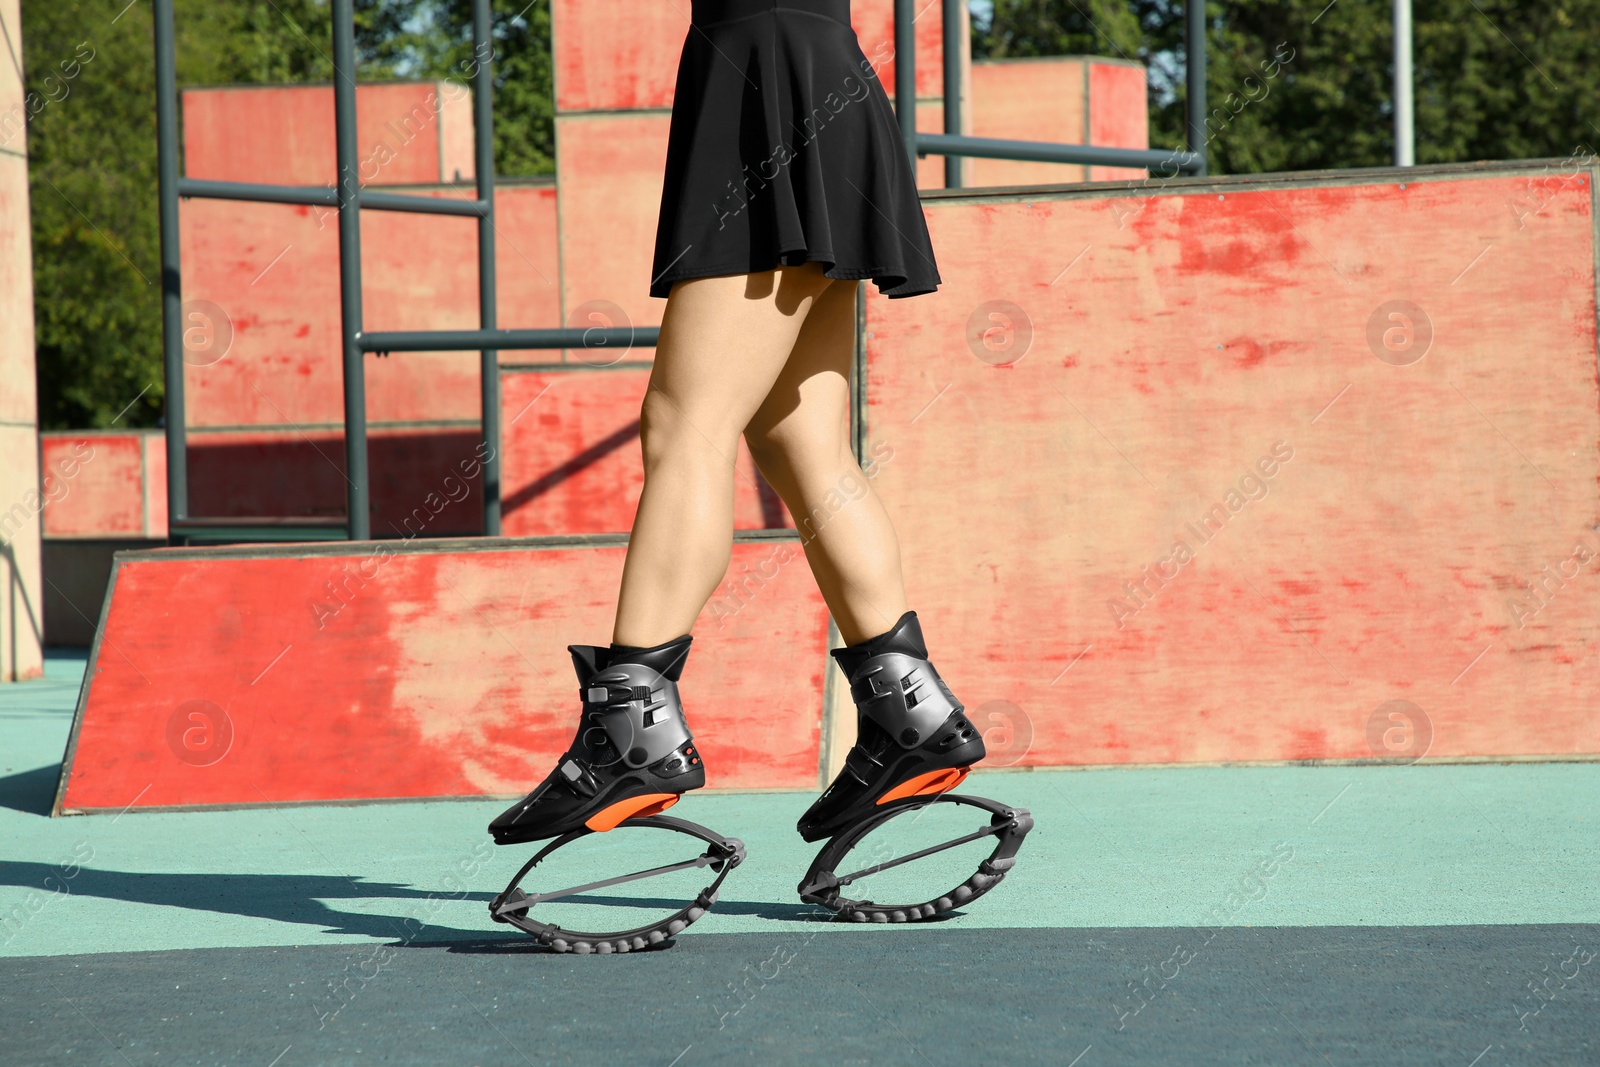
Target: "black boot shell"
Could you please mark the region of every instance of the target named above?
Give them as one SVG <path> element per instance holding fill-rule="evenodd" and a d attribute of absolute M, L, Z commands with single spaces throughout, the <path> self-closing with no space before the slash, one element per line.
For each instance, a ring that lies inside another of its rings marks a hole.
<path fill-rule="evenodd" d="M 693 637 L 686 635 L 660 645 L 642 649 L 569 644 L 583 708 L 575 738 L 555 768 L 529 795 L 499 815 L 488 827 L 497 844 L 513 844 L 556 837 L 581 827 L 607 831 L 626 818 L 657 813 L 673 803 L 680 794 L 705 785 L 705 769 L 684 719 L 677 684 Z"/>
<path fill-rule="evenodd" d="M 986 754 L 981 735 L 966 717 L 962 705 L 928 660 L 926 647 L 914 611 L 907 611 L 887 633 L 830 652 L 850 682 L 852 698 L 858 710 L 858 737 L 837 777 L 797 822 L 797 830 L 808 843 L 836 835 L 892 800 L 918 795 L 934 795 L 951 787 Z"/>

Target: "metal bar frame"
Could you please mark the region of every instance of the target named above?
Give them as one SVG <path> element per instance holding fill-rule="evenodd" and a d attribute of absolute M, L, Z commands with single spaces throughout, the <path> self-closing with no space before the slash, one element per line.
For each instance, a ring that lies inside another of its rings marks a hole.
<path fill-rule="evenodd" d="M 942 37 L 943 115 L 945 136 L 961 137 L 961 56 L 970 44 L 965 22 L 966 0 L 955 3 L 945 1 L 942 5 Z M 962 157 L 948 153 L 945 157 L 944 177 L 946 188 L 959 188 L 963 186 Z"/>
<path fill-rule="evenodd" d="M 340 293 L 347 491 L 346 529 L 349 540 L 371 539 L 364 362 L 366 352 L 478 350 L 481 373 L 484 533 L 492 537 L 501 534 L 500 392 L 498 354 L 505 349 L 543 349 L 657 345 L 659 328 L 499 330 L 496 317 L 492 37 L 491 0 L 473 0 L 473 61 L 476 199 L 430 197 L 361 190 L 358 173 L 353 0 L 333 0 L 334 93 L 338 180 L 333 189 L 191 179 L 179 175 L 173 0 L 153 0 L 156 78 L 165 417 L 169 538 L 181 542 L 184 529 L 205 525 L 189 514 L 179 219 L 179 198 L 204 198 L 330 207 L 339 212 Z M 944 155 L 946 185 L 961 187 L 960 156 L 1164 169 L 1205 175 L 1205 14 L 1202 0 L 1191 0 L 1187 11 L 1188 151 L 1140 150 L 962 136 L 960 52 L 967 45 L 961 0 L 942 0 L 944 115 L 945 134 L 917 133 L 915 117 L 915 17 L 912 0 L 894 0 L 895 112 L 912 167 L 921 155 Z M 472 217 L 478 219 L 479 330 L 364 332 L 359 212 L 363 209 Z M 293 522 L 259 523 L 260 530 L 282 531 Z M 249 520 L 240 520 L 229 528 L 254 529 Z"/>
<path fill-rule="evenodd" d="M 1205 52 L 1203 0 L 1189 0 L 1187 7 L 1188 150 L 1145 150 L 961 136 L 959 60 L 961 13 L 957 6 L 967 0 L 942 0 L 944 40 L 943 69 L 945 134 L 919 133 L 915 127 L 915 62 L 912 24 L 916 15 L 913 0 L 895 0 L 895 110 L 901 134 L 913 161 L 924 155 L 943 155 L 946 159 L 946 186 L 961 187 L 954 157 L 967 156 L 1140 168 L 1173 167 L 1173 173 L 1204 175 Z"/>
<path fill-rule="evenodd" d="M 477 198 L 483 208 L 478 221 L 478 262 L 480 330 L 495 331 L 497 320 L 496 298 L 497 286 L 494 205 L 495 164 L 494 159 L 491 62 L 493 57 L 492 24 L 490 0 L 473 0 L 475 85 L 474 104 Z M 500 385 L 497 348 L 487 347 L 480 351 L 483 521 L 485 537 L 501 535 Z"/>
<path fill-rule="evenodd" d="M 1200 156 L 1183 150 L 1128 149 L 927 133 L 917 133 L 917 155 L 944 154 L 948 157 L 962 156 L 1132 167 L 1152 169 L 1170 166 L 1178 171 L 1195 172 L 1201 165 Z"/>
<path fill-rule="evenodd" d="M 1205 147 L 1209 139 L 1205 129 L 1207 108 L 1206 41 L 1206 16 L 1204 0 L 1186 0 L 1186 101 L 1188 150 L 1198 157 L 1198 164 L 1191 173 L 1201 177 L 1207 174 Z"/>
<path fill-rule="evenodd" d="M 337 208 L 339 203 L 337 187 L 303 187 L 177 178 L 178 197 L 276 203 Z M 479 217 L 492 208 L 479 200 L 388 193 L 360 190 L 358 194 L 359 205 L 362 210 L 379 210 L 456 216 Z"/>
<path fill-rule="evenodd" d="M 359 201 L 360 187 L 357 127 L 353 9 L 353 0 L 332 0 L 333 49 L 337 174 L 340 287 L 348 531 L 351 541 L 370 540 L 370 494 L 368 464 L 364 368 L 364 353 L 357 341 L 363 329 L 363 314 Z"/>
<path fill-rule="evenodd" d="M 916 130 L 915 51 L 914 15 L 911 0 L 894 0 L 894 40 L 895 92 L 894 109 L 900 130 L 914 173 L 918 156 L 917 147 L 918 135 Z"/>
<path fill-rule="evenodd" d="M 385 353 L 394 352 L 448 351 L 479 349 L 555 349 L 560 348 L 654 346 L 659 335 L 659 327 L 579 327 L 567 328 L 413 331 L 363 333 L 356 341 L 366 351 Z"/>
<path fill-rule="evenodd" d="M 180 176 L 173 0 L 154 0 L 164 379 L 166 388 L 169 541 L 180 544 L 215 531 L 278 539 L 287 529 L 309 538 L 326 538 L 329 528 L 325 521 L 233 520 L 219 524 L 189 514 L 179 216 L 179 199 L 196 198 L 318 206 L 339 210 L 340 295 L 347 502 L 344 536 L 353 541 L 371 538 L 364 362 L 366 352 L 405 347 L 364 336 L 359 212 L 363 209 L 477 218 L 480 330 L 390 335 L 412 340 L 409 350 L 439 350 L 497 344 L 480 348 L 484 531 L 492 537 L 501 533 L 498 342 L 509 335 L 496 329 L 492 12 L 489 0 L 473 0 L 473 62 L 476 199 L 434 197 L 362 190 L 359 183 L 353 0 L 333 0 L 333 65 L 337 182 L 327 188 L 192 179 Z M 584 347 L 593 342 L 589 336 L 568 337 L 565 331 L 522 331 L 516 347 Z M 656 331 L 639 331 L 632 343 L 654 343 Z M 453 343 L 457 334 L 469 335 L 466 344 Z"/>
<path fill-rule="evenodd" d="M 167 500 L 169 521 L 188 518 L 186 427 L 182 325 L 178 195 L 177 124 L 173 0 L 155 0 L 153 7 L 157 109 L 159 214 L 165 402 L 165 433 L 167 449 Z"/>
<path fill-rule="evenodd" d="M 1392 94 L 1394 117 L 1394 165 L 1400 167 L 1415 166 L 1413 46 L 1412 0 L 1393 0 L 1393 87 Z"/>

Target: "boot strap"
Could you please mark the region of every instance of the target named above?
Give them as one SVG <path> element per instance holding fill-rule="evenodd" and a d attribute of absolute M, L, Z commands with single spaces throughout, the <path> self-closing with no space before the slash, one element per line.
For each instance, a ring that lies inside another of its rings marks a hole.
<path fill-rule="evenodd" d="M 851 680 L 851 695 L 861 714 L 870 718 L 904 749 L 915 748 L 926 741 L 948 721 L 952 713 L 965 710 L 928 660 L 896 652 L 887 652 L 870 657 Z"/>
<path fill-rule="evenodd" d="M 586 714 L 592 714 L 604 730 L 627 767 L 634 769 L 644 767 L 667 756 L 692 739 L 684 719 L 676 682 L 643 664 L 621 663 L 596 674 L 582 691 Z"/>
<path fill-rule="evenodd" d="M 861 785 L 865 786 L 871 783 L 877 772 L 881 770 L 882 764 L 858 746 L 854 746 L 847 752 L 842 771 L 851 775 L 859 781 Z"/>
<path fill-rule="evenodd" d="M 560 778 L 573 792 L 586 799 L 595 796 L 599 790 L 599 784 L 589 767 L 586 764 L 568 756 L 556 767 Z"/>

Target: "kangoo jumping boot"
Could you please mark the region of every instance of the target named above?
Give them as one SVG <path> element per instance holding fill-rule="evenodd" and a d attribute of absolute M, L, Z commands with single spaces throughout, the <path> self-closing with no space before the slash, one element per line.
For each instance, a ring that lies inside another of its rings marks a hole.
<path fill-rule="evenodd" d="M 914 610 L 905 612 L 889 632 L 831 652 L 848 679 L 858 712 L 858 740 L 848 753 L 842 771 L 796 824 L 803 839 L 812 842 L 836 835 L 889 802 L 917 796 L 936 796 L 956 786 L 985 754 L 983 739 L 964 714 L 963 706 L 931 665 Z"/>
<path fill-rule="evenodd" d="M 488 828 L 497 844 L 512 844 L 555 837 L 582 828 L 606 832 L 629 818 L 658 814 L 676 802 L 680 794 L 705 785 L 705 769 L 685 721 L 677 686 L 693 637 L 686 635 L 653 647 L 568 645 L 579 680 L 582 714 L 574 740 L 555 768 L 533 792 L 497 817 Z"/>

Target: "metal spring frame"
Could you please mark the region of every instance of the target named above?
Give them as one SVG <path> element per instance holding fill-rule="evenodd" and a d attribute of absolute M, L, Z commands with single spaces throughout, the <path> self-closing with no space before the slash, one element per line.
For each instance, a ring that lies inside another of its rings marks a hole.
<path fill-rule="evenodd" d="M 340 287 L 347 513 L 343 534 L 350 540 L 370 540 L 364 358 L 367 351 L 480 349 L 485 534 L 500 534 L 500 414 L 498 349 L 592 347 L 621 339 L 594 336 L 613 332 L 627 334 L 632 343 L 654 345 L 656 330 L 589 331 L 581 330 L 504 331 L 496 329 L 492 59 L 493 50 L 490 0 L 473 0 L 474 113 L 476 199 L 440 198 L 377 192 L 360 189 L 356 111 L 353 0 L 332 0 L 334 92 L 338 181 L 334 189 L 200 180 L 179 177 L 173 0 L 154 0 L 158 143 L 169 524 L 173 542 L 204 532 L 210 524 L 189 515 L 178 199 L 203 198 L 338 207 L 339 218 Z M 369 334 L 363 328 L 359 213 L 360 208 L 477 218 L 480 330 Z M 274 539 L 296 524 L 282 519 L 253 530 L 247 520 L 228 523 L 229 536 L 254 533 L 253 539 Z"/>
<path fill-rule="evenodd" d="M 558 837 L 542 849 L 517 872 L 505 889 L 488 904 L 491 917 L 496 921 L 510 924 L 533 936 L 542 945 L 554 952 L 613 954 L 653 948 L 677 934 L 704 915 L 716 902 L 720 886 L 728 873 L 742 862 L 746 853 L 744 843 L 736 838 L 726 838 L 699 824 L 669 816 L 657 815 L 626 820 L 616 828 L 651 827 L 676 831 L 708 842 L 706 852 L 694 859 L 541 894 L 527 894 L 519 884 L 544 858 L 563 846 L 595 832 L 583 827 Z M 531 919 L 531 908 L 540 903 L 606 887 L 695 867 L 710 867 L 718 876 L 683 908 L 657 922 L 625 931 L 593 932 L 570 930 Z"/>
<path fill-rule="evenodd" d="M 1014 865 L 1016 854 L 1034 822 L 1029 811 L 985 798 L 947 793 L 932 797 L 914 797 L 888 804 L 825 842 L 797 889 L 803 902 L 818 904 L 853 922 L 898 923 L 923 921 L 943 915 L 981 896 L 999 884 Z M 954 847 L 990 836 L 998 838 L 995 849 L 961 885 L 924 902 L 913 904 L 883 904 L 844 897 L 840 891 L 855 880 Z M 990 813 L 990 825 L 972 833 L 840 876 L 835 872 L 842 861 L 863 838 L 895 817 L 924 807 L 931 803 L 953 803 L 973 806 Z"/>

